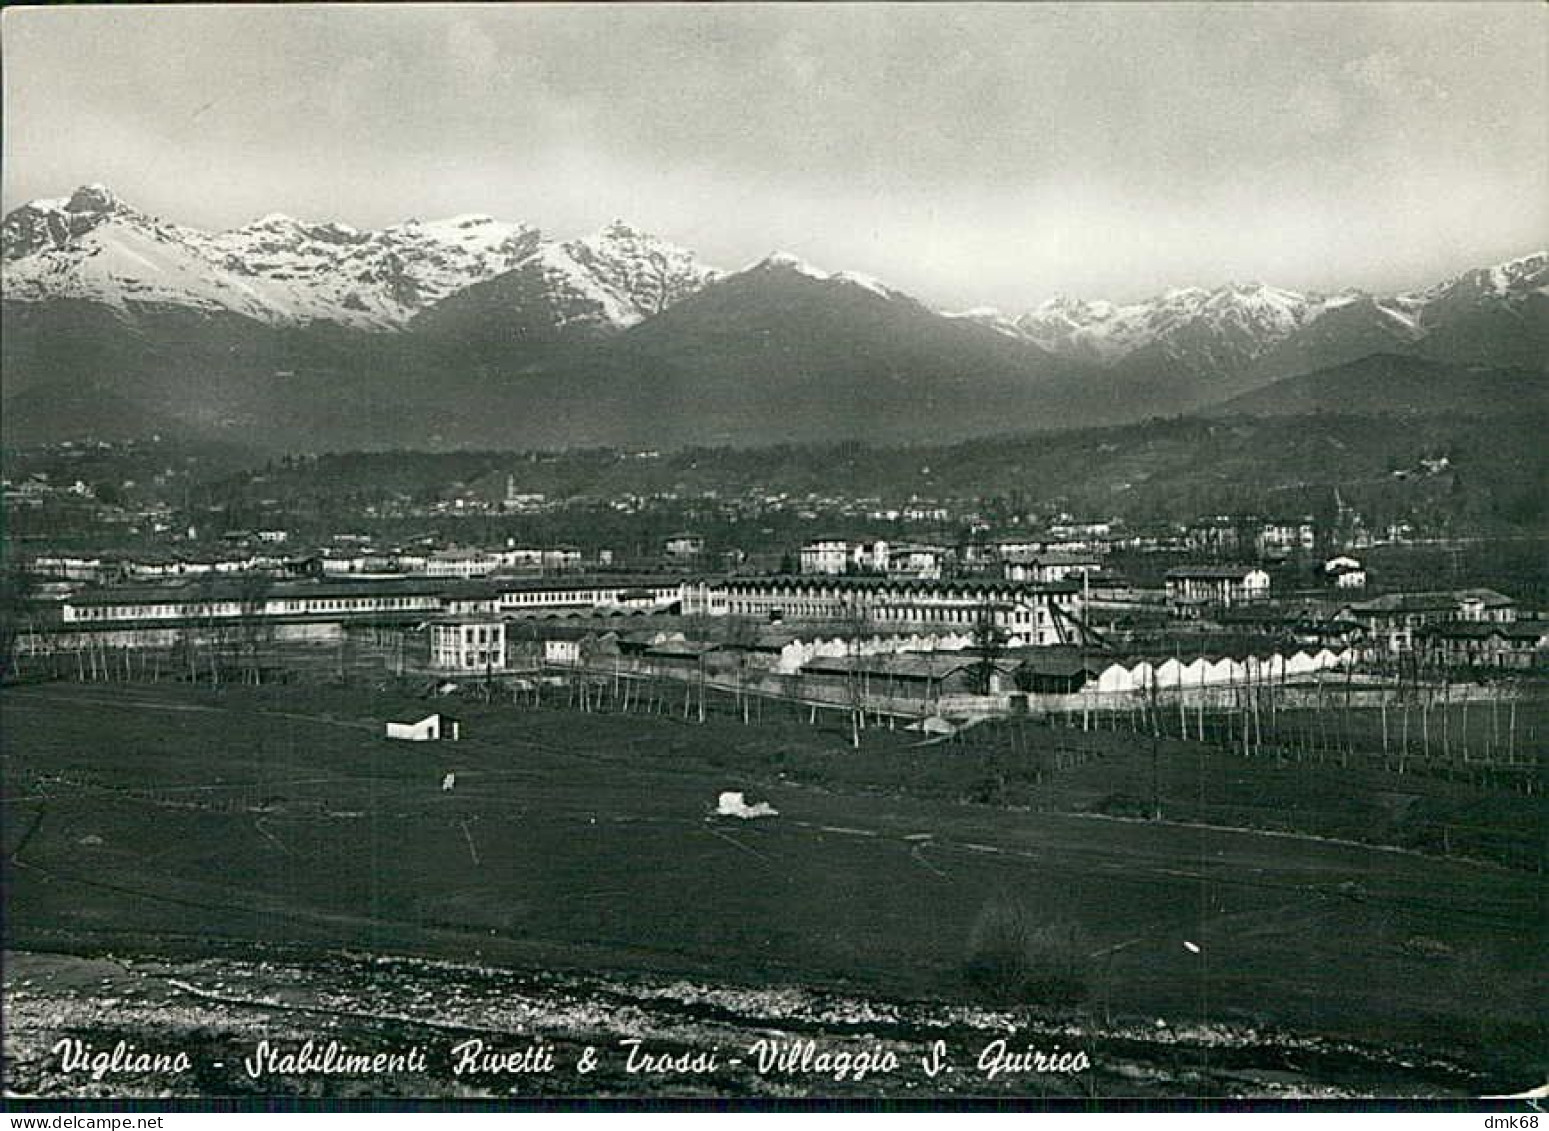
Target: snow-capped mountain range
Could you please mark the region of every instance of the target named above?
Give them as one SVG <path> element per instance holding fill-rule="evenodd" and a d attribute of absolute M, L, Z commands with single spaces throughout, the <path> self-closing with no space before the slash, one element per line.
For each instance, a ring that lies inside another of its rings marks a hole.
<path fill-rule="evenodd" d="M 1052 299 L 1021 315 L 940 312 L 868 275 L 823 269 L 781 252 L 731 272 L 715 271 L 691 252 L 617 221 L 583 239 L 554 239 L 532 226 L 476 215 L 402 223 L 377 231 L 271 215 L 230 231 L 208 232 L 159 220 L 95 185 L 13 210 L 0 228 L 4 430 L 17 439 L 181 429 L 199 436 L 235 436 L 280 447 L 445 443 L 772 443 L 794 438 L 928 439 L 1017 429 L 1116 424 L 1214 409 L 1298 375 L 1334 374 L 1265 404 L 1337 408 L 1347 373 L 1375 373 L 1418 406 L 1540 410 L 1549 356 L 1549 255 L 1540 252 L 1397 295 L 1305 294 L 1258 284 L 1176 289 L 1141 303 Z M 1402 392 L 1486 367 L 1512 372 L 1510 381 L 1467 386 L 1515 390 L 1486 404 Z"/>
<path fill-rule="evenodd" d="M 1065 358 L 1110 367 L 1144 351 L 1152 363 L 1163 359 L 1207 372 L 1226 372 L 1252 365 L 1288 339 L 1334 312 L 1358 308 L 1375 316 L 1373 321 L 1397 343 L 1419 341 L 1436 319 L 1432 316 L 1441 304 L 1511 302 L 1530 294 L 1545 295 L 1549 288 L 1549 254 L 1539 252 L 1493 267 L 1471 271 L 1420 291 L 1380 297 L 1352 289 L 1329 295 L 1296 292 L 1256 283 L 1227 285 L 1213 290 L 1192 287 L 1170 290 L 1149 300 L 1125 304 L 1054 297 L 1022 315 L 1007 315 L 992 308 L 978 308 L 954 316 L 970 319 Z"/>
<path fill-rule="evenodd" d="M 593 236 L 564 242 L 548 240 L 534 227 L 473 214 L 426 222 L 411 220 L 376 232 L 333 222 L 307 223 L 276 213 L 230 231 L 210 233 L 161 221 L 126 204 L 101 185 L 91 185 L 66 198 L 30 202 L 5 217 L 3 225 L 3 288 L 7 300 L 86 299 L 126 311 L 133 304 L 171 305 L 238 314 L 273 326 L 330 322 L 361 330 L 401 330 L 418 313 L 469 286 L 523 267 L 535 274 L 552 293 L 565 295 L 567 316 L 621 328 L 654 314 L 715 276 L 688 252 L 614 222 Z"/>
<path fill-rule="evenodd" d="M 90 300 L 124 311 L 136 305 L 170 305 L 229 312 L 277 326 L 329 323 L 373 332 L 401 329 L 445 298 L 512 272 L 521 273 L 525 295 L 541 294 L 545 316 L 561 328 L 577 325 L 607 332 L 637 325 L 724 275 L 681 248 L 616 221 L 592 236 L 562 242 L 529 225 L 473 214 L 432 221 L 411 220 L 374 232 L 334 222 L 308 223 L 275 213 L 233 230 L 211 233 L 162 221 L 130 206 L 101 185 L 89 185 L 65 198 L 33 201 L 11 212 L 3 221 L 3 281 L 6 300 L 29 302 L 66 298 Z M 1366 329 L 1399 344 L 1421 339 L 1439 310 L 1480 303 L 1510 303 L 1549 287 L 1549 256 L 1541 251 L 1500 265 L 1474 270 L 1418 291 L 1379 297 L 1352 290 L 1330 295 L 1300 293 L 1258 283 L 1174 289 L 1139 303 L 1054 297 L 1020 315 L 979 308 L 947 316 L 977 323 L 1060 358 L 1104 369 L 1134 358 L 1212 373 L 1238 371 L 1336 311 L 1368 315 Z M 851 284 L 888 300 L 915 300 L 871 277 L 852 272 L 826 272 L 786 253 L 776 253 L 744 270 L 787 269 L 814 280 Z"/>
<path fill-rule="evenodd" d="M 992 308 L 978 308 L 959 315 L 983 323 L 1006 335 L 1029 341 L 1057 355 L 1106 365 L 1149 345 L 1170 345 L 1204 321 L 1249 343 L 1285 337 L 1317 315 L 1317 302 L 1294 292 L 1254 284 L 1211 291 L 1195 287 L 1175 289 L 1145 301 L 1126 304 L 1055 296 L 1022 315 L 1008 316 Z"/>

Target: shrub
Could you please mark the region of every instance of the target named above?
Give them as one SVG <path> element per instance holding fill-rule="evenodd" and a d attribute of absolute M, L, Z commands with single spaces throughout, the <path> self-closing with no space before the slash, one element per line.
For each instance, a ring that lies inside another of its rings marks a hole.
<path fill-rule="evenodd" d="M 1093 811 L 1108 816 L 1138 819 L 1149 819 L 1152 815 L 1152 807 L 1149 802 L 1137 796 L 1120 791 L 1106 795 L 1092 807 Z"/>
<path fill-rule="evenodd" d="M 1080 1001 L 1089 993 L 1092 976 L 1089 941 L 1079 925 L 1062 918 L 1040 925 L 1018 901 L 1002 895 L 985 902 L 970 930 L 964 968 L 965 979 L 971 988 L 987 999 L 1002 1004 L 1070 1005 Z"/>

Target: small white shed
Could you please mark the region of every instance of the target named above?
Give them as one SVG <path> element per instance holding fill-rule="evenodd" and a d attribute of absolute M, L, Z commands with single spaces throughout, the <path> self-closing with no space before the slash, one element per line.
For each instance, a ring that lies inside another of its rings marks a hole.
<path fill-rule="evenodd" d="M 460 722 L 454 718 L 437 713 L 412 723 L 402 723 L 390 722 L 386 724 L 386 738 L 408 741 L 437 741 L 444 740 L 455 741 L 460 738 Z"/>

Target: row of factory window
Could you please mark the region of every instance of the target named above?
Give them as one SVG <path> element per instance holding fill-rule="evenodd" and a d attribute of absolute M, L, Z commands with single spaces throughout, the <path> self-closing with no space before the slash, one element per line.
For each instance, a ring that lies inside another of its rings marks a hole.
<path fill-rule="evenodd" d="M 829 617 L 846 615 L 852 606 L 842 593 L 760 593 L 741 587 L 730 587 L 724 605 L 731 614 L 762 615 L 777 609 L 790 616 Z M 264 615 L 276 615 L 347 611 L 427 610 L 443 607 L 442 597 L 432 594 L 404 596 L 375 595 L 337 598 L 274 599 L 263 602 Z M 67 606 L 67 620 L 170 618 L 182 616 L 240 616 L 252 608 L 242 601 L 218 602 Z M 906 597 L 865 602 L 869 615 L 893 621 L 922 620 L 970 624 L 979 616 L 979 604 L 943 607 L 938 604 L 917 605 Z M 503 607 L 526 606 L 552 607 L 636 603 L 618 590 L 595 589 L 566 591 L 524 591 L 503 593 L 499 600 Z M 650 591 L 653 602 L 671 601 L 677 594 L 675 590 L 658 588 Z M 444 604 L 450 608 L 486 604 L 449 598 Z M 1027 613 L 1019 610 L 1015 619 L 1025 622 Z"/>
<path fill-rule="evenodd" d="M 503 667 L 505 663 L 504 654 L 498 650 L 485 649 L 461 652 L 454 650 L 437 652 L 435 662 L 437 667 L 446 668 L 461 667 L 467 669 L 481 669 L 487 667 Z"/>
<path fill-rule="evenodd" d="M 237 616 L 254 611 L 254 606 L 241 601 L 226 601 L 90 606 L 67 606 L 66 619 L 77 620 L 149 619 L 200 616 Z M 335 611 L 348 611 L 434 609 L 439 607 L 438 599 L 431 596 L 394 597 L 372 596 L 356 598 L 323 598 L 303 600 L 273 600 L 264 602 L 261 611 L 264 615 L 278 615 Z"/>
<path fill-rule="evenodd" d="M 982 607 L 977 605 L 946 606 L 933 605 L 882 605 L 863 609 L 864 616 L 882 621 L 946 623 L 967 625 L 977 623 L 982 613 Z M 780 601 L 768 598 L 755 600 L 732 600 L 727 603 L 727 611 L 733 615 L 762 615 L 775 610 L 788 617 L 842 617 L 852 612 L 851 606 L 835 601 Z M 1032 612 L 1023 606 L 1011 611 L 1011 619 L 1018 623 L 1027 623 L 1034 618 Z M 1041 624 L 1049 623 L 1048 609 L 1040 608 L 1036 610 L 1036 621 Z M 1005 620 L 1004 616 L 997 616 L 996 620 Z"/>
<path fill-rule="evenodd" d="M 637 602 L 643 598 L 626 598 L 617 590 L 584 590 L 563 592 L 543 591 L 520 591 L 503 593 L 500 598 L 501 605 L 537 605 L 548 606 L 570 604 L 588 605 L 623 604 Z M 650 600 L 660 602 L 674 600 L 677 596 L 676 590 L 652 590 Z"/>

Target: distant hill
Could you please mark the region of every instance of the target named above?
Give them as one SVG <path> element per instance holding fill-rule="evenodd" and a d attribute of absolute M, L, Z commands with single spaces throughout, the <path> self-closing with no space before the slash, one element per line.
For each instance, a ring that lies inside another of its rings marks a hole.
<path fill-rule="evenodd" d="M 81 299 L 42 304 L 6 303 L 0 309 L 1 432 L 7 444 L 82 437 L 133 438 L 156 433 L 277 448 L 373 447 L 423 430 L 426 420 L 406 415 L 405 399 L 388 391 L 415 385 L 395 377 L 405 360 L 397 338 L 334 327 L 273 327 L 230 313 L 157 305 L 119 311 Z"/>
<path fill-rule="evenodd" d="M 1549 377 L 1542 370 L 1461 365 L 1401 354 L 1377 353 L 1359 360 L 1284 379 L 1221 403 L 1209 410 L 1208 415 L 1282 416 L 1321 413 L 1404 416 L 1430 414 L 1490 415 L 1515 411 L 1541 412 L 1549 409 Z"/>
<path fill-rule="evenodd" d="M 883 441 L 957 437 L 1008 428 L 1051 427 L 1063 421 L 1101 419 L 1102 406 L 1091 403 L 1080 365 L 1057 361 L 1033 345 L 1011 340 L 984 327 L 937 314 L 910 297 L 863 277 L 822 272 L 790 257 L 777 256 L 709 286 L 656 317 L 626 331 L 608 350 L 608 360 L 628 391 L 673 439 L 715 443 L 758 443 L 786 439 L 823 440 L 850 437 Z"/>

